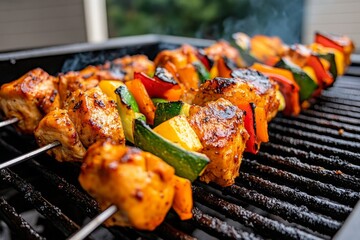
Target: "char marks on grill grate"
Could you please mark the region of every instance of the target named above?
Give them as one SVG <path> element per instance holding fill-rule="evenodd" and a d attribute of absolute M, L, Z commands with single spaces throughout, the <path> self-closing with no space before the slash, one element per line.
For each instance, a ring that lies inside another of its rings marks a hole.
<path fill-rule="evenodd" d="M 356 94 L 360 89 L 360 78 L 344 76 L 340 78 L 331 89 L 325 91 L 309 109 L 304 111 L 297 117 L 278 116 L 269 124 L 270 134 L 270 142 L 262 146 L 259 155 L 246 154 L 242 163 L 240 175 L 233 186 L 222 188 L 215 185 L 196 182 L 193 187 L 195 203 L 193 211 L 194 217 L 188 221 L 180 221 L 174 212 L 170 211 L 165 221 L 153 232 L 145 232 L 123 227 L 101 228 L 104 239 L 193 239 L 197 238 L 208 239 L 216 238 L 225 239 L 261 239 L 265 238 L 288 239 L 329 239 L 333 237 L 353 210 L 360 197 L 360 139 L 359 135 L 360 99 Z M 36 232 L 17 212 L 24 203 L 35 209 L 53 225 L 59 233 L 58 239 L 62 239 L 77 230 L 86 218 L 92 218 L 100 212 L 95 201 L 80 188 L 77 179 L 79 165 L 58 163 L 45 156 L 38 156 L 34 161 L 0 172 L 2 188 L 16 190 L 15 196 L 21 195 L 20 200 L 11 193 L 0 199 L 0 216 L 10 227 L 17 237 L 29 239 L 41 239 L 52 236 L 42 232 Z M 27 150 L 17 145 L 20 137 L 9 127 L 0 135 L 0 148 L 5 157 L 17 155 Z M 33 143 L 30 147 L 36 147 Z"/>

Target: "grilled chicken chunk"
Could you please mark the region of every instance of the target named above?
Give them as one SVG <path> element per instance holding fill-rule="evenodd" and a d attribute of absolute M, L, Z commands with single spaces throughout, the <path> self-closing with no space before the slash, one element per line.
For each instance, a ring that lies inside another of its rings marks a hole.
<path fill-rule="evenodd" d="M 86 91 L 77 90 L 71 94 L 65 103 L 65 107 L 68 111 L 69 116 L 74 125 L 82 143 L 86 148 L 98 140 L 110 138 L 114 141 L 120 144 L 125 144 L 125 139 L 120 117 L 116 107 L 116 103 L 108 98 L 101 90 L 98 86 Z"/>
<path fill-rule="evenodd" d="M 189 45 L 185 44 L 179 48 L 172 50 L 164 50 L 159 53 L 156 57 L 154 61 L 156 66 L 161 66 L 167 69 L 173 76 L 183 90 L 183 93 L 180 100 L 191 103 L 201 82 L 194 63 L 199 62 L 197 55 L 197 49 Z"/>
<path fill-rule="evenodd" d="M 250 102 L 254 103 L 258 106 L 262 106 L 265 104 L 265 100 L 260 95 L 256 94 L 256 90 L 252 84 L 248 84 L 245 80 L 238 78 L 225 78 L 218 77 L 207 81 L 201 85 L 193 103 L 201 106 L 207 103 L 207 102 L 216 100 L 220 98 L 224 98 L 236 105 L 246 104 Z"/>
<path fill-rule="evenodd" d="M 216 62 L 219 58 L 225 57 L 230 60 L 234 63 L 236 67 L 241 67 L 246 66 L 246 65 L 242 59 L 237 49 L 231 46 L 229 42 L 225 41 L 219 41 L 204 49 L 204 51 L 205 55 L 211 59 Z"/>
<path fill-rule="evenodd" d="M 40 68 L 33 69 L 21 77 L 19 79 L 9 83 L 3 84 L 0 91 L 0 107 L 7 118 L 13 118 L 15 117 L 19 119 L 17 126 L 23 133 L 29 134 L 33 133 L 34 130 L 43 116 L 60 105 L 57 85 L 58 83 L 58 79 L 50 75 Z"/>
<path fill-rule="evenodd" d="M 240 78 L 253 86 L 257 95 L 264 99 L 264 105 L 260 106 L 265 108 L 268 123 L 273 117 L 275 117 L 278 111 L 279 105 L 280 103 L 276 96 L 276 92 L 278 91 L 279 87 L 277 83 L 255 70 L 249 69 L 237 69 L 231 73 L 232 77 Z"/>
<path fill-rule="evenodd" d="M 250 74 L 244 73 L 242 78 L 216 78 L 207 81 L 201 85 L 193 103 L 198 105 L 202 105 L 209 101 L 212 101 L 220 98 L 224 98 L 230 101 L 236 106 L 252 102 L 259 107 L 264 107 L 267 119 L 271 119 L 277 112 L 279 102 L 276 96 L 276 86 L 266 78 L 257 76 L 257 71 L 253 77 L 251 71 Z M 249 71 L 248 69 L 243 71 Z"/>
<path fill-rule="evenodd" d="M 222 186 L 228 186 L 233 184 L 235 179 L 239 174 L 239 169 L 242 159 L 242 154 L 245 148 L 245 144 L 249 136 L 244 126 L 244 114 L 239 108 L 233 105 L 230 101 L 221 98 L 216 101 L 207 102 L 203 107 L 193 105 L 190 109 L 190 113 L 188 119 L 190 124 L 199 138 L 203 146 L 202 153 L 206 154 L 211 160 L 204 172 L 200 177 L 201 180 L 207 183 L 214 182 Z"/>
<path fill-rule="evenodd" d="M 162 222 L 171 206 L 174 196 L 174 169 L 159 158 L 149 153 L 140 150 L 136 148 L 122 146 L 110 141 L 96 143 L 89 148 L 85 156 L 84 161 L 79 178 L 80 183 L 85 190 L 97 200 L 103 210 L 112 204 L 117 206 L 119 211 L 104 223 L 108 226 L 116 225 L 125 226 L 130 226 L 144 230 L 153 230 Z"/>
<path fill-rule="evenodd" d="M 89 66 L 84 69 L 80 71 L 76 72 L 75 71 L 71 71 L 65 74 L 59 74 L 59 90 L 61 101 L 61 103 L 64 103 L 71 93 L 79 89 L 83 91 L 96 87 L 98 85 L 100 80 L 107 79 L 117 79 L 109 71 L 100 69 L 100 67 Z"/>
<path fill-rule="evenodd" d="M 108 69 L 114 77 L 115 75 L 119 80 L 127 81 L 132 80 L 134 77 L 134 72 L 142 72 L 148 75 L 153 75 L 155 68 L 154 64 L 151 60 L 150 61 L 146 55 L 134 55 L 132 56 L 123 56 L 125 57 L 115 59 L 111 62 L 104 64 L 104 69 Z"/>
<path fill-rule="evenodd" d="M 49 113 L 42 119 L 37 127 L 34 132 L 35 137 L 37 142 L 39 146 L 42 146 L 58 141 L 62 144 L 61 145 L 48 151 L 48 154 L 52 155 L 55 159 L 61 162 L 64 161 L 82 161 L 85 154 L 86 150 L 81 142 L 74 125 L 70 119 L 66 110 L 59 109 L 55 109 Z"/>

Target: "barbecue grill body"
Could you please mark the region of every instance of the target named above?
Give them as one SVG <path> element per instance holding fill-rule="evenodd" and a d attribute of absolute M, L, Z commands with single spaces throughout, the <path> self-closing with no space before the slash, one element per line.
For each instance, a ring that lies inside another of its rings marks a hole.
<path fill-rule="evenodd" d="M 224 189 L 213 185 L 207 186 L 197 181 L 193 189 L 195 201 L 194 218 L 190 221 L 180 222 L 171 211 L 165 222 L 153 233 L 141 232 L 126 228 L 112 228 L 110 236 L 132 239 L 137 238 L 191 239 L 191 235 L 201 238 L 237 238 L 241 239 L 274 238 L 312 239 L 321 238 L 351 239 L 360 235 L 360 228 L 352 227 L 360 223 L 360 206 L 355 207 L 360 195 L 359 181 L 360 171 L 359 139 L 360 97 L 356 94 L 360 89 L 360 78 L 344 76 L 332 88 L 324 92 L 311 109 L 305 111 L 297 118 L 278 116 L 270 125 L 270 143 L 264 145 L 257 156 L 246 155 L 241 168 L 241 173 L 236 185 Z M 40 235 L 17 213 L 25 209 L 34 208 L 53 224 L 52 230 L 59 235 L 61 239 L 75 231 L 83 222 L 84 218 L 95 216 L 99 210 L 95 201 L 84 194 L 77 181 L 80 165 L 58 163 L 46 155 L 42 155 L 33 162 L 25 163 L 7 170 L 2 170 L 0 186 L 5 199 L 0 199 L 0 215 L 17 235 L 27 239 L 42 239 Z M 116 39 L 100 44 L 80 44 L 17 52 L 0 54 L 1 84 L 14 80 L 33 68 L 40 67 L 49 73 L 55 75 L 61 71 L 78 70 L 90 64 L 99 64 L 125 55 L 144 54 L 153 59 L 160 50 L 176 48 L 185 43 L 200 47 L 209 46 L 214 41 L 178 37 L 155 35 L 146 35 Z M 19 154 L 37 148 L 32 137 L 17 134 L 11 126 L 0 132 L 1 162 Z M 22 203 L 27 205 L 21 210 Z"/>

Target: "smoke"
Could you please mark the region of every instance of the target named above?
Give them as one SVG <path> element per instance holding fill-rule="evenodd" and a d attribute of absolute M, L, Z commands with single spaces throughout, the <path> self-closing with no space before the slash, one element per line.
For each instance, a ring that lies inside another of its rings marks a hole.
<path fill-rule="evenodd" d="M 271 36 L 279 36 L 284 42 L 289 44 L 301 42 L 301 35 L 303 16 L 304 0 L 249 0 L 246 11 L 247 12 L 246 17 L 239 19 L 232 17 L 228 18 L 223 21 L 223 38 L 229 40 L 231 39 L 231 35 L 236 32 L 243 32 L 251 36 L 258 34 L 261 34 Z"/>

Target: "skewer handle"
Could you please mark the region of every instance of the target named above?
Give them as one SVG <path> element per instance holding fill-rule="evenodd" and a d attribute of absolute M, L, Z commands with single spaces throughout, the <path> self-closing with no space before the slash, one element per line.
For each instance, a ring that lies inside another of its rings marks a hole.
<path fill-rule="evenodd" d="M 89 235 L 100 225 L 106 220 L 111 217 L 114 213 L 116 213 L 118 209 L 117 208 L 115 205 L 112 205 L 108 207 L 108 208 L 98 215 L 88 223 L 85 225 L 75 233 L 68 238 L 67 240 L 81 240 L 85 238 Z"/>
<path fill-rule="evenodd" d="M 33 157 L 49 150 L 62 144 L 59 141 L 55 141 L 55 142 L 48 144 L 42 147 L 30 152 L 15 158 L 0 164 L 0 170 L 4 168 L 6 168 L 15 165 Z"/>
<path fill-rule="evenodd" d="M 20 120 L 17 118 L 10 118 L 12 119 L 5 120 L 1 122 L 0 123 L 0 128 L 3 127 L 4 127 L 11 124 L 18 122 Z"/>

